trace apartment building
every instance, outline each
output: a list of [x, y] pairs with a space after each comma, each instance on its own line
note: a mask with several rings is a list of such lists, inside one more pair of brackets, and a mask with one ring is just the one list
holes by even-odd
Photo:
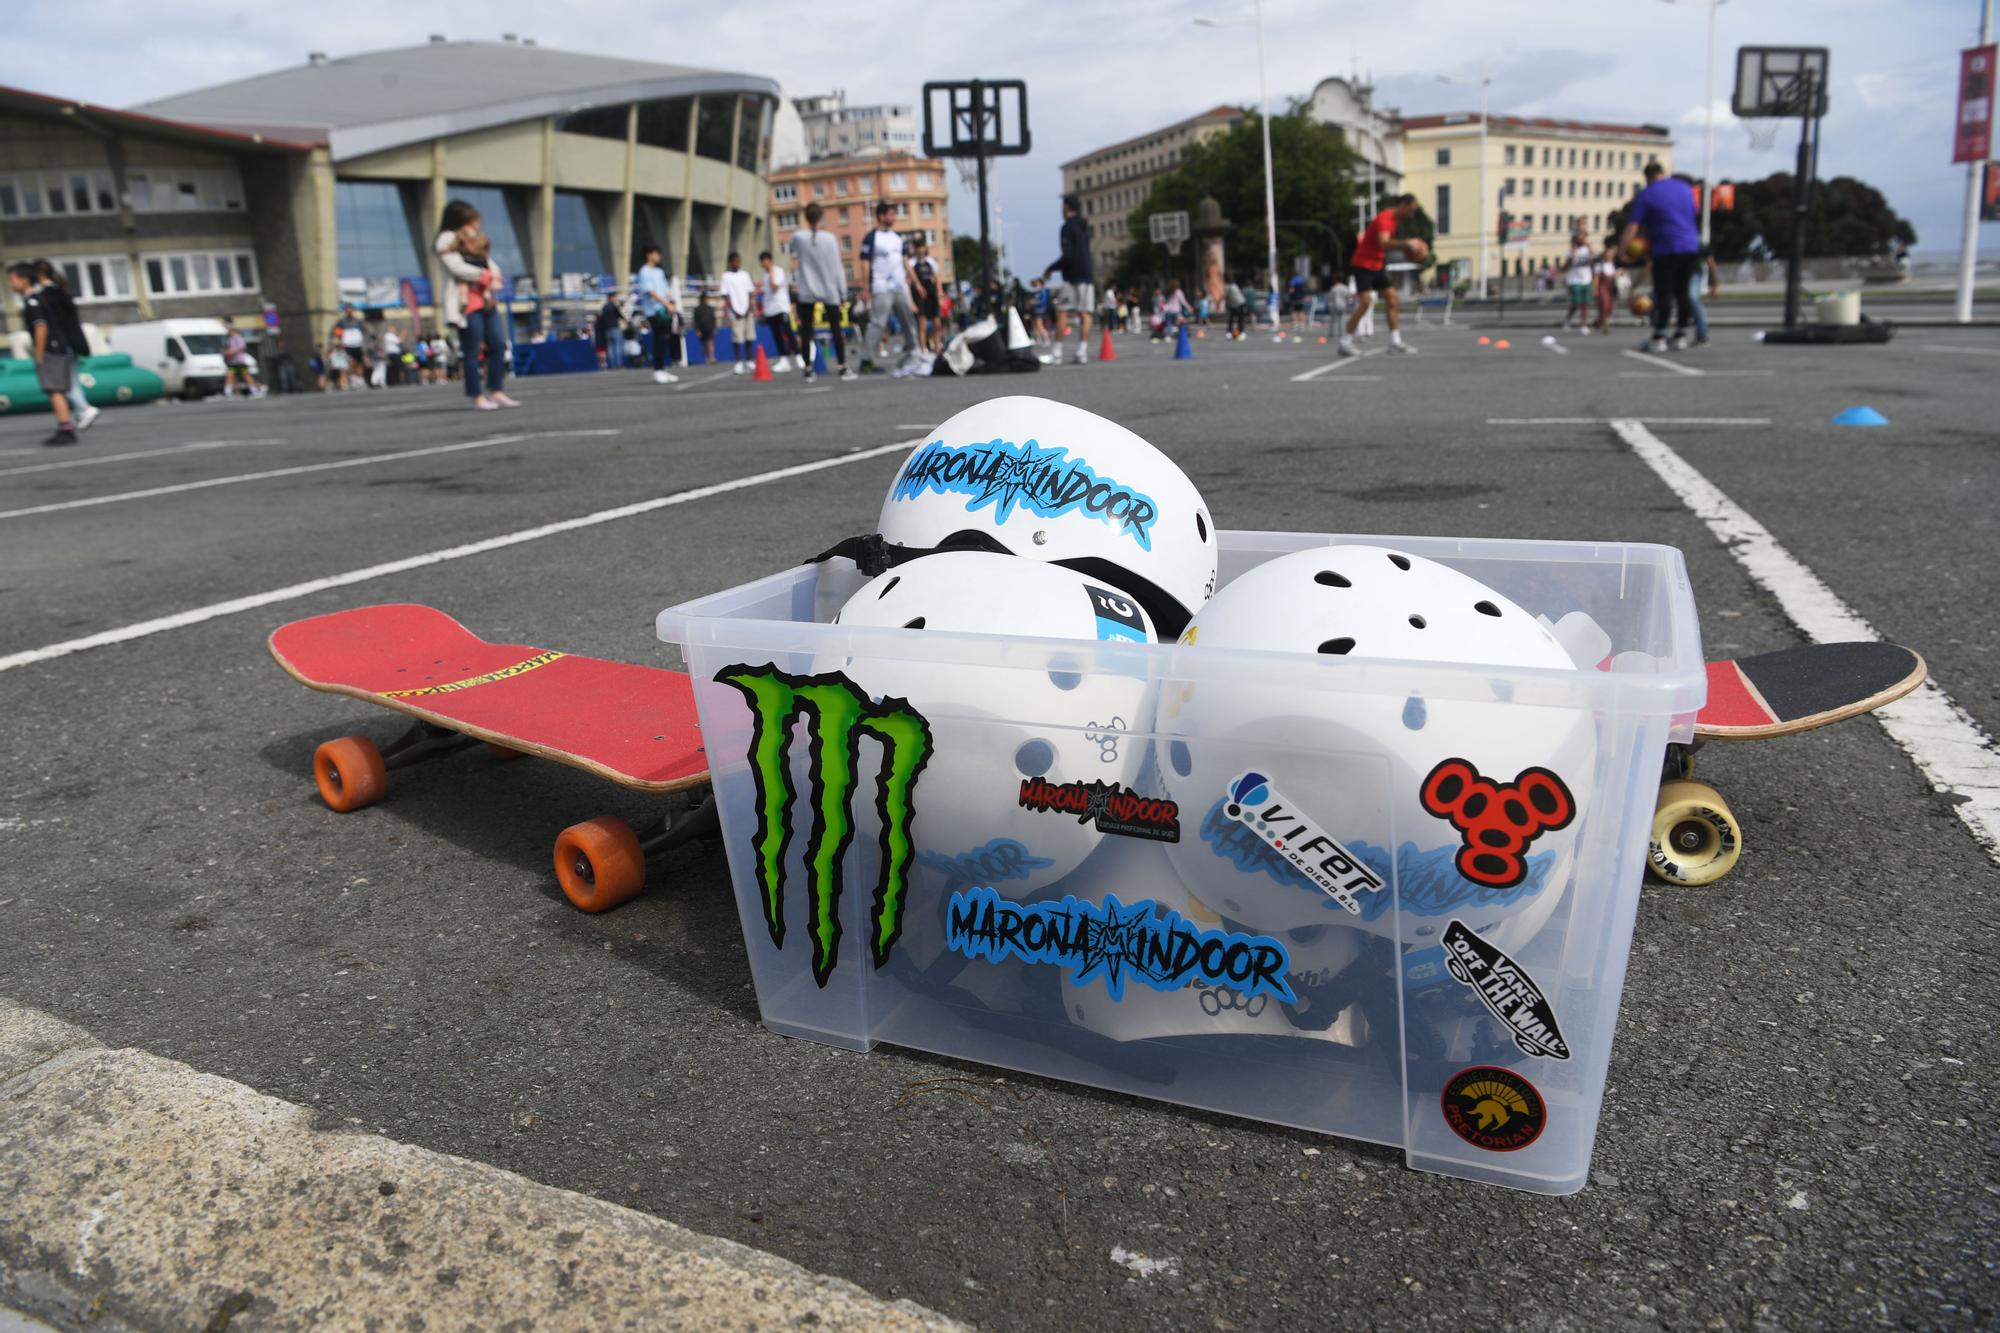
[[838, 237], [849, 283], [856, 281], [855, 256], [860, 243], [874, 224], [875, 205], [886, 199], [897, 207], [896, 230], [910, 240], [922, 233], [945, 281], [956, 280], [952, 262], [946, 165], [905, 152], [877, 151], [774, 168], [770, 175], [770, 214], [776, 242], [782, 246], [803, 223], [803, 209], [810, 201], [822, 204], [821, 226]]
[[1062, 164], [1062, 192], [1079, 196], [1089, 231], [1093, 264], [1101, 280], [1133, 238], [1128, 232], [1127, 215], [1146, 198], [1156, 177], [1179, 166], [1188, 146], [1229, 131], [1246, 117], [1239, 107], [1218, 106], [1202, 114], [1094, 151]]

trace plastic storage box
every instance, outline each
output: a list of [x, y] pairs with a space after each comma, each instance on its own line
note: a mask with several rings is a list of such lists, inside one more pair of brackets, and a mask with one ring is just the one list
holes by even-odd
[[[1666, 744], [1689, 739], [1706, 686], [1695, 611], [1680, 552], [1656, 545], [1221, 533], [1221, 584], [1279, 554], [1341, 542], [1370, 542], [1445, 562], [1552, 622], [1584, 612], [1611, 646], [1592, 669], [1528, 670], [1203, 648], [849, 628], [830, 622], [864, 578], [846, 561], [799, 567], [661, 612], [657, 633], [683, 649], [697, 701], [763, 1023], [773, 1031], [864, 1051], [881, 1041], [1177, 1103], [1403, 1148], [1411, 1167], [1557, 1195], [1586, 1183]], [[1499, 862], [1472, 863], [1497, 808], [1518, 824]], [[1512, 736], [1538, 761], [1514, 771], [1483, 771], [1495, 737]]]

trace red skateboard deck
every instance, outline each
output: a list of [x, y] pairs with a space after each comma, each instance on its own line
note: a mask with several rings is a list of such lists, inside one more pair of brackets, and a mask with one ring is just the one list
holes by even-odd
[[525, 645], [488, 643], [441, 611], [413, 603], [354, 608], [287, 624], [270, 635], [270, 651], [288, 674], [314, 689], [356, 697], [489, 742], [572, 765], [636, 790], [667, 793], [705, 785], [708, 779], [691, 682], [683, 672], [600, 660]]
[[1919, 653], [1895, 644], [1868, 641], [1816, 644], [1729, 661], [1707, 663], [1709, 698], [1696, 718], [1696, 735], [1702, 739], [1743, 740], [1788, 735], [1814, 729], [1878, 708], [1916, 689], [1926, 677], [1927, 667]]

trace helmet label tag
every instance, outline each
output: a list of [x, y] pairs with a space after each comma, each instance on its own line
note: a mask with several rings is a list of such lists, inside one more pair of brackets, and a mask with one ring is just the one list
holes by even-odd
[[1363, 911], [1357, 894], [1382, 890], [1386, 883], [1370, 867], [1278, 793], [1265, 775], [1251, 770], [1231, 782], [1223, 813], [1246, 826], [1345, 910], [1359, 916]]
[[926, 445], [908, 460], [889, 492], [891, 502], [913, 500], [927, 493], [968, 496], [964, 509], [971, 514], [989, 508], [995, 525], [1006, 523], [1017, 509], [1044, 519], [1079, 514], [1107, 524], [1148, 552], [1152, 549], [1151, 528], [1160, 511], [1152, 498], [1116, 480], [1098, 475], [1082, 458], [1070, 459], [1066, 447], [1043, 448], [1032, 439], [1016, 445], [1001, 438], [955, 448], [939, 440]]
[[1142, 615], [1134, 602], [1109, 589], [1087, 583], [1086, 588], [1095, 618], [1097, 640], [1125, 641], [1144, 644], [1152, 642]]
[[1101, 977], [1110, 1000], [1121, 1002], [1128, 979], [1161, 993], [1194, 985], [1227, 986], [1247, 999], [1265, 994], [1287, 1004], [1297, 999], [1287, 976], [1290, 965], [1285, 945], [1273, 938], [1202, 928], [1169, 909], [1161, 916], [1157, 902], [1145, 899], [1127, 906], [1108, 893], [1102, 906], [1069, 895], [1062, 900], [1016, 903], [983, 886], [953, 893], [946, 910], [946, 948], [969, 958], [999, 963], [1011, 958], [1033, 964], [1053, 964], [1068, 968], [1073, 985]]
[[1455, 918], [1448, 925], [1442, 942], [1447, 968], [1454, 979], [1472, 990], [1498, 1021], [1511, 1033], [1516, 1044], [1530, 1057], [1569, 1060], [1571, 1055], [1546, 995], [1523, 966]]

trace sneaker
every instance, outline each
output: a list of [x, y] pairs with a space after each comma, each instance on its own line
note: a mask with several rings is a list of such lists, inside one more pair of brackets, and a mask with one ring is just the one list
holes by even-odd
[[1692, 346], [1698, 349], [1708, 347], [1711, 341], [1708, 337], [1698, 337], [1693, 341]]
[[477, 398], [473, 404], [474, 410], [485, 411], [499, 410], [500, 405], [496, 402], [486, 398]]
[[804, 370], [803, 377], [804, 383], [811, 384], [815, 381], [816, 377], [815, 373], [809, 366]]
[[1353, 357], [1358, 355], [1358, 351], [1351, 337], [1343, 336], [1337, 343], [1337, 354], [1342, 357]]
[[1081, 366], [1088, 363], [1088, 357], [1085, 349], [1079, 347], [1074, 357], [1073, 364]]
[[1643, 352], [1662, 353], [1667, 352], [1667, 341], [1662, 337], [1649, 337], [1640, 342], [1638, 350]]
[[1670, 350], [1677, 351], [1683, 351], [1687, 349], [1689, 342], [1686, 334], [1677, 332], [1668, 343]]
[[844, 382], [854, 382], [859, 380], [860, 376], [856, 371], [849, 367], [843, 366], [839, 378]]
[[1578, 332], [1580, 336], [1586, 337], [1591, 336], [1592, 330], [1587, 326], [1579, 329]]
[[735, 363], [732, 373], [740, 375], [748, 372], [748, 364], [738, 359]]
[[493, 402], [503, 408], [519, 408], [521, 404], [503, 392], [495, 391], [491, 396]]
[[72, 445], [78, 443], [78, 436], [74, 430], [66, 426], [59, 427], [49, 436], [44, 439], [43, 444], [50, 447]]
[[101, 409], [87, 404], [78, 417], [75, 424], [77, 432], [87, 431], [101, 414]]
[[1386, 350], [1390, 353], [1399, 354], [1414, 354], [1417, 349], [1405, 343], [1398, 341], [1389, 343]]
[[678, 377], [664, 369], [653, 371], [653, 379], [656, 384], [669, 384], [677, 382]]

